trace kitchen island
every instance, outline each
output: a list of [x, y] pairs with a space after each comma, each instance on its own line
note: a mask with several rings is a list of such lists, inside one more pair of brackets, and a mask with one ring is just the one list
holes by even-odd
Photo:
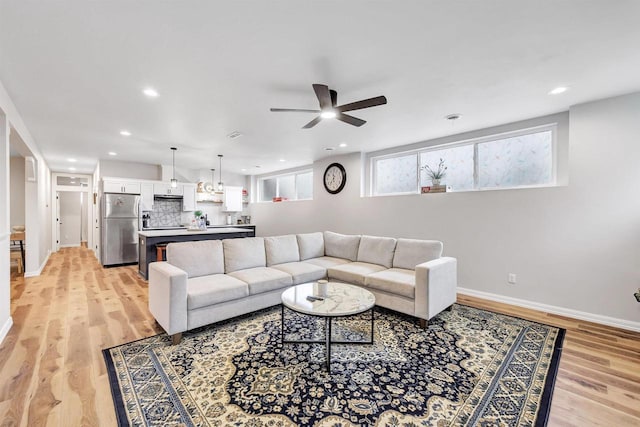
[[139, 273], [143, 278], [148, 279], [149, 263], [157, 261], [156, 248], [156, 244], [164, 244], [176, 242], [207, 240], [217, 240], [233, 238], [255, 237], [255, 226], [249, 225], [239, 226], [212, 227], [202, 230], [193, 231], [184, 228], [180, 229], [158, 230], [146, 230], [138, 232], [139, 246]]

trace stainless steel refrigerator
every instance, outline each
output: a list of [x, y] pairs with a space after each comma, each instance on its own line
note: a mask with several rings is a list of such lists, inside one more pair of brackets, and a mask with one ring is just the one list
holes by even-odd
[[102, 203], [101, 252], [102, 265], [105, 266], [132, 263], [138, 263], [138, 217], [140, 196], [129, 194], [104, 193]]

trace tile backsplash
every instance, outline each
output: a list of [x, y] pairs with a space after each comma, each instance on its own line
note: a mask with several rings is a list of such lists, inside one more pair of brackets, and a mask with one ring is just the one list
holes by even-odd
[[182, 199], [177, 199], [173, 200], [169, 199], [162, 200], [156, 199], [154, 202], [152, 211], [144, 211], [150, 215], [149, 224], [149, 228], [179, 226], [181, 225], [182, 203]]

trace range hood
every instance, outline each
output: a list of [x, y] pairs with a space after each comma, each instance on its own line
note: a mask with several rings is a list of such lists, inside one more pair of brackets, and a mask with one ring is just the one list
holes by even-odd
[[183, 199], [183, 195], [156, 195], [158, 194], [154, 195], [154, 200], [172, 199], [173, 200], [179, 199], [181, 200]]

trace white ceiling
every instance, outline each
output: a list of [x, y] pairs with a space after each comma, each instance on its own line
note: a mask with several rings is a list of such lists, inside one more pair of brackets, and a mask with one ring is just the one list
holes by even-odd
[[[224, 170], [255, 174], [307, 164], [329, 154], [323, 148], [345, 142], [349, 147], [337, 151], [371, 151], [566, 110], [572, 104], [640, 90], [640, 1], [536, 1], [492, 0], [476, 1], [155, 1], [0, 1], [0, 78], [53, 171], [64, 171], [71, 165], [66, 158], [76, 158], [78, 173], [92, 172], [98, 159], [109, 158], [108, 151], [118, 152], [116, 159], [157, 164], [171, 164], [170, 146], [177, 146], [176, 166], [194, 168], [217, 167], [217, 154], [224, 154]], [[311, 83], [324, 83], [337, 90], [340, 104], [385, 94], [389, 104], [352, 113], [369, 122], [359, 129], [336, 121], [326, 121], [307, 131], [300, 128], [314, 116], [301, 113], [270, 113], [269, 107], [318, 108]], [[156, 88], [161, 96], [151, 100], [140, 93], [147, 85]], [[550, 97], [548, 91], [562, 84], [572, 88], [564, 94]], [[442, 117], [450, 113], [462, 113], [462, 118], [453, 124]], [[245, 136], [231, 141], [225, 136], [238, 129]], [[133, 136], [123, 138], [118, 131], [128, 129]]]

